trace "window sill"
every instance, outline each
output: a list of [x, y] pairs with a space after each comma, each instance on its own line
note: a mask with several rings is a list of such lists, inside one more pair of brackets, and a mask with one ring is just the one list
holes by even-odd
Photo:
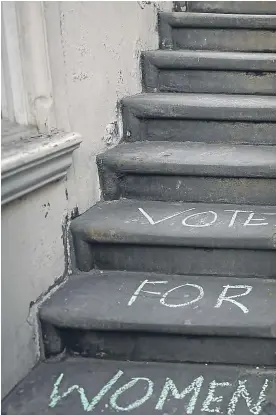
[[2, 151], [1, 176], [1, 201], [2, 205], [6, 204], [35, 190], [45, 185], [58, 180], [66, 176], [68, 169], [72, 163], [72, 154], [74, 150], [78, 148], [81, 142], [81, 138], [79, 134], [73, 133], [55, 133], [47, 135], [38, 133], [34, 127], [29, 127], [16, 125], [2, 119], [2, 138], [1, 147]]

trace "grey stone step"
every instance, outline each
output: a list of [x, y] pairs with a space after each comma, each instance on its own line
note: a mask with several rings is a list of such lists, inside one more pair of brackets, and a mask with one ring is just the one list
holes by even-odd
[[161, 12], [159, 22], [160, 49], [182, 49], [205, 50], [242, 51], [257, 52], [271, 52], [276, 51], [276, 15], [232, 14], [200, 13], [174, 12]]
[[133, 199], [160, 200], [216, 203], [235, 203], [276, 205], [276, 146], [239, 146], [184, 142], [185, 143], [153, 142], [136, 142], [122, 144], [102, 154], [97, 157], [103, 194], [106, 200], [116, 199], [123, 197]]
[[187, 10], [190, 12], [216, 13], [227, 13], [234, 14], [232, 13], [243, 14], [276, 14], [276, 1], [187, 1]]
[[128, 141], [151, 140], [163, 141], [167, 140], [174, 141], [230, 142], [240, 144], [275, 144], [276, 100], [274, 96], [259, 96], [237, 95], [180, 93], [176, 94], [166, 93], [153, 93], [149, 94], [142, 94], [122, 99], [122, 105], [125, 137]]
[[[78, 269], [88, 271], [93, 268], [123, 270], [162, 272], [170, 274], [202, 274], [234, 276], [276, 277], [275, 207], [190, 203], [170, 203], [154, 201], [123, 200], [108, 202], [100, 202], [79, 217], [72, 221], [71, 226]], [[254, 226], [259, 223], [264, 225]]]
[[252, 94], [259, 94], [276, 95], [276, 54], [268, 53], [215, 52], [211, 51], [191, 51], [187, 50], [175, 51], [159, 51], [144, 52], [143, 57], [144, 89], [149, 92], [176, 92], [209, 93]]
[[271, 415], [269, 411], [275, 409], [275, 370], [254, 368], [250, 367], [186, 364], [121, 362], [113, 361], [108, 362], [90, 359], [75, 358], [52, 364], [42, 363], [33, 370], [4, 401], [2, 407], [2, 415], [42, 415], [46, 414], [65, 415], [83, 415], [88, 412], [95, 414], [134, 413], [138, 415], [153, 414], [171, 414], [175, 413], [184, 414], [202, 415], [208, 413], [213, 409], [226, 415], [248, 415], [254, 414]]
[[[95, 271], [79, 275], [74, 275], [42, 305], [39, 314], [45, 328], [44, 338], [47, 354], [62, 352], [65, 347], [67, 351], [86, 356], [95, 357], [101, 355], [105, 358], [142, 361], [205, 362], [235, 364], [276, 365], [276, 280], [266, 280], [254, 278], [236, 278], [209, 276], [183, 276], [121, 271]], [[52, 335], [54, 329], [59, 337], [60, 349], [56, 349], [57, 342]], [[48, 325], [53, 327], [47, 332]]]

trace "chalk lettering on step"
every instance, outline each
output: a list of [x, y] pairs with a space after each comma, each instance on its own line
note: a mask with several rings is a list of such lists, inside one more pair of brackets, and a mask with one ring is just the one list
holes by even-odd
[[155, 408], [157, 410], [162, 410], [166, 400], [170, 392], [175, 399], [183, 399], [187, 395], [193, 392], [193, 394], [186, 408], [186, 412], [188, 415], [192, 414], [196, 405], [198, 397], [200, 393], [202, 385], [204, 381], [204, 377], [200, 376], [194, 380], [191, 384], [180, 393], [172, 379], [167, 378], [164, 386], [161, 392], [160, 397]]
[[[148, 378], [142, 377], [138, 377], [134, 378], [129, 382], [121, 387], [111, 396], [110, 400], [110, 404], [112, 408], [118, 411], [130, 411], [137, 408], [143, 404], [152, 396], [154, 383]], [[136, 400], [132, 403], [127, 406], [123, 407], [118, 405], [116, 400], [120, 397], [119, 396], [139, 382], [140, 381], [145, 381], [148, 383], [147, 387], [147, 391], [145, 395], [141, 398]]]
[[65, 398], [69, 395], [75, 390], [79, 393], [81, 402], [84, 410], [88, 412], [93, 410], [100, 401], [104, 396], [112, 387], [123, 374], [123, 371], [119, 370], [89, 403], [83, 388], [78, 385], [74, 385], [70, 387], [67, 391], [60, 395], [59, 394], [59, 388], [64, 375], [63, 373], [60, 375], [54, 384], [53, 390], [50, 396], [50, 400], [49, 407], [55, 408], [58, 402]]
[[257, 401], [254, 405], [253, 403], [253, 399], [250, 395], [246, 387], [247, 380], [239, 381], [238, 386], [231, 399], [228, 406], [228, 410], [227, 415], [233, 415], [235, 414], [237, 404], [240, 398], [244, 399], [250, 412], [254, 415], [260, 415], [264, 404], [266, 400], [266, 395], [265, 393], [270, 381], [266, 379], [263, 385]]
[[[243, 226], [265, 226], [269, 224], [267, 222], [263, 223], [258, 223], [260, 222], [262, 222], [266, 220], [266, 218], [254, 218], [255, 213], [254, 212], [250, 213], [247, 219], [244, 223]], [[254, 223], [254, 221], [257, 222], [257, 223]]]
[[223, 210], [226, 212], [233, 212], [233, 214], [228, 226], [229, 227], [233, 227], [235, 223], [235, 219], [236, 220], [239, 213], [253, 213], [253, 211], [237, 210]]
[[[183, 226], [192, 227], [197, 227], [195, 228], [202, 227], [208, 227], [215, 223], [217, 219], [218, 216], [216, 212], [212, 211], [208, 211], [204, 212], [201, 212], [190, 215], [181, 221]], [[201, 223], [203, 222], [201, 219], [201, 222], [196, 224], [189, 224], [187, 223], [188, 219], [195, 218], [201, 215], [205, 215], [203, 214], [211, 214], [213, 215], [213, 219], [209, 222], [205, 223]]]
[[134, 293], [130, 299], [128, 303], [128, 306], [130, 306], [133, 304], [140, 292], [142, 292], [153, 295], [161, 295], [161, 293], [159, 292], [154, 292], [142, 290], [143, 287], [147, 284], [154, 284], [152, 285], [161, 284], [166, 284], [169, 282], [167, 281], [154, 281], [144, 280], [137, 289]]
[[156, 221], [154, 221], [150, 215], [143, 209], [142, 208], [138, 208], [141, 213], [145, 216], [151, 225], [155, 225], [159, 223], [163, 222], [169, 219], [171, 219], [180, 215], [186, 212], [194, 210], [196, 208], [190, 208], [190, 209], [175, 213], [175, 214], [168, 216], [160, 220]]
[[223, 396], [215, 396], [215, 389], [218, 387], [227, 387], [232, 386], [232, 384], [228, 382], [217, 383], [216, 381], [211, 381], [209, 387], [208, 394], [205, 400], [202, 405], [202, 409], [200, 409], [204, 412], [217, 413], [221, 414], [220, 407], [221, 406], [216, 406], [216, 408], [210, 408], [210, 405], [216, 403], [221, 403], [223, 399]]
[[[165, 306], [173, 308], [182, 307], [193, 304], [194, 303], [202, 299], [204, 295], [204, 291], [202, 287], [198, 285], [186, 283], [186, 284], [181, 285], [173, 288], [168, 291], [164, 294], [160, 300], [160, 303]], [[195, 298], [191, 300], [184, 303], [178, 304], [169, 304], [165, 302], [166, 299], [169, 294], [182, 287], [192, 287], [196, 288], [199, 292], [198, 296]]]
[[[221, 294], [219, 295], [215, 308], [220, 308], [223, 302], [229, 302], [235, 305], [241, 309], [245, 314], [249, 312], [248, 308], [246, 306], [239, 302], [233, 299], [240, 297], [248, 295], [252, 290], [253, 288], [252, 286], [242, 285], [236, 285], [230, 286], [232, 285], [226, 285], [223, 290]], [[227, 293], [229, 289], [243, 289], [246, 291], [239, 294], [228, 296], [226, 296]]]

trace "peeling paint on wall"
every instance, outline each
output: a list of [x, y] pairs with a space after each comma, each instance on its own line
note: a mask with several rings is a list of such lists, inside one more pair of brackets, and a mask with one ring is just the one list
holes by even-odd
[[106, 126], [105, 133], [103, 139], [102, 139], [108, 148], [114, 147], [118, 143], [120, 139], [119, 134], [119, 130], [118, 123], [117, 121], [113, 121]]

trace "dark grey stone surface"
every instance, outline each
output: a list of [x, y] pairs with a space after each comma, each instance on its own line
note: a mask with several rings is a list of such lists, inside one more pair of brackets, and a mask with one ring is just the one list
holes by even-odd
[[[275, 366], [276, 360], [276, 340], [274, 339], [232, 337], [218, 336], [201, 336], [170, 334], [170, 335], [151, 332], [114, 331], [109, 331], [62, 329], [60, 334], [67, 351], [70, 355], [75, 355], [86, 357], [127, 361], [174, 362], [212, 363], [219, 364], [237, 364], [261, 366]], [[49, 355], [54, 354], [50, 348]]]
[[276, 172], [276, 147], [264, 146], [237, 146], [199, 143], [191, 142], [178, 143], [160, 142], [137, 142], [129, 144], [123, 144], [102, 154], [97, 157], [104, 199], [110, 200], [122, 197], [134, 199], [197, 202], [240, 203], [272, 205], [276, 203], [275, 180]]
[[[74, 219], [71, 225], [78, 268], [84, 271], [88, 271], [95, 266], [102, 269], [120, 269], [187, 274], [199, 274], [234, 275], [268, 277], [276, 276], [276, 262], [274, 232], [274, 215], [265, 216], [263, 212], [274, 213], [274, 207], [246, 206], [225, 205], [184, 204], [143, 201], [120, 200], [116, 201], [99, 203], [78, 218]], [[152, 226], [148, 220], [139, 210], [140, 207], [156, 222], [183, 211], [194, 208], [196, 213], [215, 209], [220, 219], [212, 226], [199, 228], [182, 226], [182, 219], [180, 215]], [[265, 222], [271, 224], [264, 226], [242, 226], [250, 213], [238, 215], [234, 226], [229, 228], [230, 221], [233, 213], [224, 211], [229, 209], [254, 211], [269, 219]]]
[[187, 10], [190, 12], [216, 13], [227, 13], [234, 14], [232, 13], [244, 14], [276, 14], [276, 1], [187, 1]]
[[203, 69], [207, 70], [209, 69], [218, 71], [223, 70], [231, 71], [260, 72], [276, 72], [276, 53], [249, 53], [233, 52], [211, 51], [203, 51], [181, 50], [176, 51], [158, 50], [156, 51], [149, 51], [143, 52], [142, 56], [144, 60], [159, 69], [169, 69], [173, 70], [178, 69]]
[[179, 119], [189, 119], [237, 121], [265, 121], [276, 122], [276, 101], [275, 97], [271, 96], [225, 95], [221, 94], [188, 94], [152, 93], [150, 94], [140, 94], [130, 97], [124, 98], [122, 101], [123, 107], [127, 107], [134, 117], [143, 119], [144, 118], [150, 119], [154, 118]]
[[94, 267], [101, 269], [113, 269], [139, 271], [146, 271], [183, 274], [218, 275], [235, 276], [240, 275], [246, 277], [250, 277], [253, 275], [260, 278], [267, 277], [276, 277], [276, 256], [274, 250], [232, 249], [223, 249], [203, 248], [183, 247], [168, 245], [130, 244], [102, 243], [86, 243], [88, 250], [82, 250], [79, 241], [82, 241], [79, 234], [75, 241], [75, 248], [79, 254], [77, 263], [79, 268], [84, 271], [88, 271]]
[[276, 54], [258, 53], [243, 53], [203, 51], [189, 51], [167, 51], [145, 52], [143, 56], [144, 84], [144, 89], [149, 92], [168, 92], [215, 93], [246, 94], [263, 94], [272, 95], [276, 94]]
[[[39, 313], [42, 320], [60, 328], [65, 328], [89, 330], [115, 330], [182, 334], [193, 335], [247, 337], [276, 338], [276, 281], [253, 278], [234, 278], [210, 276], [182, 276], [147, 273], [135, 273], [120, 271], [102, 271], [96, 270], [87, 274], [75, 275], [48, 299], [42, 306]], [[219, 299], [227, 286], [234, 286], [226, 291], [224, 297], [234, 297], [235, 304], [230, 301], [223, 301], [219, 304]], [[148, 281], [139, 292], [135, 293], [144, 281]]]
[[182, 142], [187, 141], [199, 141], [209, 143], [256, 144], [272, 145], [276, 143], [275, 133], [276, 123], [256, 122], [237, 122], [204, 120], [168, 119], [135, 119], [138, 120], [139, 128], [130, 118], [130, 123], [125, 124], [125, 134], [130, 133], [130, 136], [125, 139], [127, 141], [138, 141], [142, 140], [155, 141], [178, 141]]
[[[133, 244], [198, 247], [212, 248], [251, 249], [276, 249], [276, 244], [273, 236], [276, 231], [275, 226], [276, 214], [275, 207], [214, 204], [180, 203], [168, 203], [155, 201], [121, 200], [110, 202], [100, 202], [79, 217], [72, 221], [71, 228], [73, 233], [82, 234], [86, 242]], [[234, 213], [238, 209], [246, 213], [239, 213], [230, 227]], [[252, 217], [251, 225], [244, 226], [250, 214]], [[185, 222], [188, 226], [181, 223], [191, 215], [196, 215]], [[253, 223], [267, 223], [263, 226], [254, 226]], [[152, 225], [145, 214], [151, 217]], [[211, 211], [217, 213], [217, 217]], [[143, 213], [138, 209], [143, 209]]]
[[196, 51], [184, 50], [174, 51], [160, 50], [158, 51], [151, 51], [143, 53], [143, 68], [144, 90], [151, 92], [167, 92], [216, 93], [245, 94], [263, 94], [272, 95], [276, 94], [276, 54], [260, 53], [252, 53], [205, 51]]
[[195, 49], [199, 50], [203, 49], [207, 50], [213, 49], [229, 51], [241, 51], [272, 52], [276, 50], [276, 34], [274, 30], [276, 27], [276, 15], [270, 15], [224, 14], [200, 13], [174, 12], [162, 12], [159, 17], [160, 49]]
[[276, 205], [275, 179], [233, 178], [225, 178], [207, 177], [163, 175], [162, 173], [159, 175], [133, 174], [129, 173], [121, 177], [115, 193], [107, 191], [105, 184], [109, 176], [105, 176], [106, 181], [102, 181], [102, 185], [104, 197], [108, 200], [120, 197], [134, 199], [148, 200], [175, 201], [210, 203], [256, 204], [261, 205]]
[[149, 174], [164, 174], [179, 176], [183, 175], [194, 176], [229, 177], [276, 178], [276, 146], [260, 146], [240, 145], [236, 146], [227, 144], [209, 144], [198, 142], [171, 143], [159, 141], [161, 142], [125, 143], [107, 151], [99, 156], [101, 163], [106, 164], [110, 170], [114, 170], [122, 174], [126, 173]]
[[233, 29], [197, 28], [174, 28], [172, 31], [173, 49], [213, 50], [233, 51], [264, 52], [276, 52], [276, 34], [275, 30], [271, 31], [259, 30], [254, 31], [246, 29], [234, 30]]
[[142, 94], [123, 99], [122, 106], [124, 125], [124, 136], [127, 141], [144, 140], [157, 140], [188, 141], [225, 142], [252, 144], [275, 144], [276, 101], [274, 97], [255, 97], [243, 95], [205, 94], [164, 93], [160, 94], [150, 93], [152, 94]]
[[[274, 370], [227, 366], [178, 364], [142, 363], [119, 362], [113, 361], [106, 362], [89, 359], [71, 359], [55, 364], [41, 364], [31, 372], [29, 376], [23, 381], [3, 403], [2, 408], [2, 415], [36, 415], [41, 414], [70, 415], [80, 415], [90, 411], [95, 415], [127, 412], [143, 415], [148, 414], [185, 414], [202, 415], [207, 413], [211, 409], [216, 409], [226, 415], [249, 415], [254, 412], [260, 414], [263, 409], [273, 406], [276, 376]], [[246, 401], [240, 392], [241, 388], [245, 388], [250, 399]], [[165, 394], [164, 385], [171, 379], [171, 387]], [[220, 401], [214, 399], [221, 396]], [[213, 396], [209, 388], [213, 389]]]

